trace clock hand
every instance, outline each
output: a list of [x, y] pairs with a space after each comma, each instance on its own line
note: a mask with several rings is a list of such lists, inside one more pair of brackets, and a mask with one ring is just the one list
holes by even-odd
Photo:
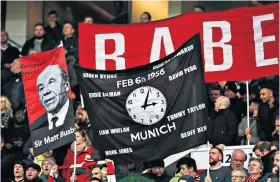
[[144, 104], [140, 107], [143, 108], [144, 108], [144, 111], [146, 109], [148, 100], [149, 93], [149, 89], [147, 95], [148, 96], [146, 96]]
[[150, 104], [145, 105], [147, 106], [145, 107], [151, 106], [151, 105], [155, 106], [157, 103], [154, 102]]

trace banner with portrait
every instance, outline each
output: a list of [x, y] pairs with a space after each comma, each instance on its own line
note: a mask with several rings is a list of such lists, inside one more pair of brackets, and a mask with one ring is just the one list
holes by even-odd
[[35, 156], [36, 156], [52, 149], [62, 146], [75, 140], [74, 116], [73, 105], [71, 99], [71, 89], [69, 77], [65, 58], [64, 49], [62, 46], [46, 52], [26, 56], [20, 58], [21, 66], [21, 70], [27, 107], [30, 131], [31, 131], [31, 138]]
[[118, 164], [127, 164], [166, 157], [172, 154], [180, 152], [202, 144], [206, 143], [207, 103], [205, 88], [203, 67], [201, 56], [201, 49], [199, 35], [197, 34], [189, 40], [184, 43], [179, 49], [167, 57], [145, 66], [123, 70], [112, 71], [96, 70], [92, 70], [76, 66], [76, 73], [84, 100], [85, 106], [88, 110], [90, 120], [91, 120], [96, 144], [102, 157], [111, 159]]

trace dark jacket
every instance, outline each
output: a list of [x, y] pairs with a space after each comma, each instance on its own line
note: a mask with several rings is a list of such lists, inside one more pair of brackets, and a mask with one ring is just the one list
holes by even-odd
[[274, 167], [273, 163], [275, 152], [276, 154], [277, 150], [272, 150], [274, 151], [271, 151], [266, 155], [262, 157], [261, 157], [263, 164], [264, 168], [263, 170], [263, 174], [270, 173], [272, 172], [272, 168]]
[[240, 123], [242, 119], [242, 115], [244, 108], [243, 100], [239, 98], [235, 97], [237, 98], [234, 98], [230, 99], [230, 105], [229, 109], [234, 113], [237, 119], [238, 123]]
[[10, 45], [8, 45], [8, 48], [4, 51], [1, 50], [1, 66], [2, 66], [7, 63], [10, 64], [15, 60], [13, 59], [19, 58], [19, 50], [17, 48]]
[[63, 45], [66, 53], [65, 57], [66, 55], [66, 58], [70, 56], [74, 56], [75, 60], [78, 61], [78, 39], [75, 37], [71, 37], [67, 38], [64, 38], [63, 41]]
[[43, 180], [42, 179], [38, 177], [38, 178], [33, 179], [31, 180], [27, 180], [26, 178], [26, 182], [43, 182]]
[[213, 113], [213, 117], [212, 115], [209, 124], [208, 122], [207, 129], [207, 137], [210, 142], [213, 146], [220, 144], [223, 144], [227, 146], [235, 145], [238, 132], [238, 123], [236, 118], [233, 112], [228, 109], [222, 109], [217, 112]]
[[8, 179], [12, 179], [13, 175], [13, 162], [12, 157], [7, 150], [3, 149], [5, 150], [1, 150], [1, 182], [6, 182], [10, 180]]
[[147, 173], [143, 174], [143, 176], [148, 178], [151, 179], [155, 180], [155, 182], [168, 182], [170, 181], [172, 177], [167, 174], [165, 170], [164, 173], [160, 176], [158, 176], [152, 173]]
[[260, 138], [261, 141], [272, 141], [272, 133], [274, 129], [276, 116], [279, 115], [279, 103], [275, 100], [273, 104], [275, 106], [271, 108], [269, 108], [269, 105], [265, 103], [261, 103], [259, 106], [258, 117], [257, 122], [257, 126], [258, 134]]
[[[53, 178], [54, 182], [64, 182], [65, 181], [63, 177], [59, 174], [57, 178]], [[43, 181], [44, 182], [48, 182], [48, 180], [49, 176], [45, 175], [42, 173], [40, 176], [40, 177]], [[50, 178], [52, 178], [51, 176]]]
[[[34, 48], [34, 43], [35, 37], [31, 38], [30, 40], [26, 41], [22, 49], [21, 55], [24, 56], [28, 55], [29, 51], [29, 50]], [[50, 50], [54, 48], [52, 40], [51, 41], [48, 37], [47, 39], [47, 36], [44, 36], [44, 39], [41, 46], [42, 46], [41, 48], [42, 52]]]
[[11, 102], [12, 106], [13, 109], [15, 110], [20, 107], [22, 106], [23, 108], [25, 105], [25, 99], [23, 83], [22, 77], [20, 73], [16, 74], [14, 74], [11, 78], [5, 85], [5, 89], [3, 89], [3, 91], [4, 95], [8, 97]]
[[45, 31], [47, 36], [52, 40], [54, 46], [56, 46], [60, 44], [58, 43], [62, 40], [63, 36], [62, 31], [62, 26], [57, 22], [56, 21], [56, 26], [53, 28], [52, 28], [49, 26], [45, 27]]

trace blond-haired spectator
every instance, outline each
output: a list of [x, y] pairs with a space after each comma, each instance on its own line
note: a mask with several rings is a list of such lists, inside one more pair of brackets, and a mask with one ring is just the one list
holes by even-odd
[[0, 124], [2, 129], [4, 128], [8, 128], [9, 122], [9, 121], [13, 116], [13, 111], [12, 106], [10, 101], [7, 97], [3, 96], [0, 97], [1, 103], [1, 120]]

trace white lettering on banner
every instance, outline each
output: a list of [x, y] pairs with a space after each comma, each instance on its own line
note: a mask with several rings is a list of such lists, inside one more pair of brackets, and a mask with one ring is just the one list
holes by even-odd
[[99, 135], [105, 135], [110, 134], [108, 129], [104, 130], [99, 130]]
[[169, 116], [167, 116], [168, 121], [171, 121], [179, 118], [185, 116], [185, 110], [181, 111], [180, 111], [174, 114], [172, 114]]
[[117, 78], [117, 75], [115, 74], [100, 74], [100, 79], [113, 79]]
[[83, 74], [83, 78], [98, 78], [98, 74], [84, 73]]
[[131, 138], [131, 140], [132, 142], [144, 140], [152, 138], [154, 138], [161, 135], [161, 134], [165, 134], [169, 132], [175, 131], [176, 130], [176, 126], [174, 122], [171, 123], [173, 124], [162, 125], [161, 127], [152, 129], [153, 130], [147, 130], [140, 132], [135, 133], [137, 134], [132, 134], [132, 133], [130, 134]]
[[119, 91], [115, 91], [117, 92], [111, 92], [105, 93], [107, 92], [102, 92], [102, 97], [116, 97], [121, 95], [121, 92]]
[[87, 93], [89, 94], [89, 98], [91, 98], [102, 97], [101, 94], [101, 92], [96, 92], [92, 93]]
[[192, 107], [191, 107], [187, 109], [188, 113], [192, 113], [202, 109], [206, 108], [205, 104], [203, 103], [196, 106]]
[[194, 66], [190, 66], [186, 68], [184, 68], [183, 72], [182, 70], [170, 76], [169, 77], [169, 81], [175, 80], [175, 79], [180, 77], [183, 76], [183, 75], [193, 71], [197, 70], [197, 69], [196, 65], [192, 65]]
[[[223, 71], [231, 68], [233, 61], [232, 45], [226, 43], [230, 41], [232, 37], [231, 34], [231, 26], [229, 22], [225, 21], [211, 21], [207, 22], [203, 22], [203, 32], [204, 48], [205, 68], [205, 72]], [[223, 64], [217, 65], [214, 64], [214, 53], [213, 48], [215, 47], [221, 47], [223, 50]], [[213, 42], [213, 29], [214, 27], [218, 27], [221, 29], [222, 33], [222, 39], [218, 42]]]
[[122, 148], [124, 149], [112, 150], [105, 151], [106, 156], [114, 155], [123, 154], [132, 153], [133, 152], [132, 148]]
[[121, 85], [121, 87], [125, 87], [132, 86], [134, 84], [133, 79], [127, 79], [125, 80], [121, 80], [117, 81], [117, 88], [120, 88]]
[[[118, 70], [125, 69], [125, 58], [120, 56], [124, 54], [125, 50], [125, 39], [123, 34], [119, 33], [112, 33], [108, 34], [96, 34], [95, 39], [96, 39], [95, 43], [97, 44], [95, 45], [96, 49], [95, 51], [96, 57], [96, 69], [105, 70], [106, 66], [105, 62], [107, 58], [108, 59], [115, 60], [116, 64], [116, 69]], [[114, 52], [111, 54], [106, 54], [105, 47], [105, 41], [108, 40], [114, 40], [115, 44], [115, 52]]]
[[181, 133], [181, 138], [185, 138], [196, 134], [196, 130], [194, 129], [183, 133]]
[[165, 50], [166, 55], [168, 55], [174, 52], [174, 48], [173, 43], [172, 41], [170, 32], [168, 27], [158, 27], [160, 28], [155, 28], [155, 30], [153, 38], [151, 53], [150, 58], [150, 63], [151, 63], [160, 59], [161, 45], [161, 40], [163, 40], [163, 43]]
[[253, 21], [254, 37], [255, 45], [256, 63], [257, 67], [266, 66], [277, 64], [278, 64], [278, 60], [277, 56], [276, 58], [265, 59], [264, 56], [264, 43], [267, 42], [275, 41], [275, 35], [273, 35], [262, 37], [262, 29], [261, 24], [263, 21], [272, 20], [274, 19], [274, 14], [265, 14], [267, 15], [253, 16]]
[[59, 139], [59, 134], [54, 134], [56, 135], [50, 136], [52, 137], [48, 136], [44, 138], [44, 143], [47, 144], [53, 142], [54, 142], [54, 141]]
[[108, 150], [110, 151], [105, 151], [106, 156], [115, 155], [119, 154], [118, 153], [117, 150]]
[[111, 134], [121, 133], [128, 132], [130, 131], [130, 128], [129, 127], [126, 127], [122, 128], [117, 128], [111, 129], [110, 128]]
[[119, 154], [123, 154], [132, 153], [133, 152], [132, 148], [126, 148], [124, 149], [119, 149]]
[[[225, 166], [229, 166], [231, 162], [232, 158], [232, 152], [236, 149], [242, 149], [245, 153], [246, 154], [245, 159], [244, 168], [248, 168], [248, 162], [251, 157], [255, 157], [255, 155], [252, 150], [254, 146], [255, 145], [249, 145], [251, 146], [245, 145], [241, 146], [234, 146], [224, 147], [223, 154], [224, 157], [222, 158], [224, 159], [222, 165]], [[209, 161], [208, 156], [209, 156], [207, 148], [203, 147], [203, 148], [192, 149], [190, 156], [192, 158], [196, 161], [197, 167], [199, 169], [206, 169], [210, 166], [209, 165], [207, 161]]]

